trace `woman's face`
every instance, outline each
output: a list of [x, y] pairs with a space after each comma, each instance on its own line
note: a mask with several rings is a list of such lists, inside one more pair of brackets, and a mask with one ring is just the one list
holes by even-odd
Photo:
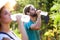
[[5, 8], [3, 8], [3, 10], [1, 12], [1, 23], [10, 23], [12, 21], [11, 16], [11, 14], [9, 10]]

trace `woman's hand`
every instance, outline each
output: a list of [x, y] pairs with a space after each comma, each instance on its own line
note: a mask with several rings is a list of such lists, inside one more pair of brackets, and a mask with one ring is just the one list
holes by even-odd
[[16, 17], [17, 19], [17, 23], [20, 24], [21, 22], [21, 18], [22, 16], [21, 15], [17, 15]]

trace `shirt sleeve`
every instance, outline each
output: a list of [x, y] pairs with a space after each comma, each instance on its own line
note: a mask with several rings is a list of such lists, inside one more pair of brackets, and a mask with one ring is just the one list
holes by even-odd
[[6, 35], [2, 34], [0, 34], [0, 40], [2, 40], [4, 38], [10, 38]]
[[27, 29], [30, 29], [31, 25], [31, 23], [24, 23], [24, 27]]

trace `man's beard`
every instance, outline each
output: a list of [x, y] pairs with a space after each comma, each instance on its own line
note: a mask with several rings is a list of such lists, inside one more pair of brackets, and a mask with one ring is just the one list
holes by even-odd
[[37, 14], [30, 14], [31, 17], [37, 17]]

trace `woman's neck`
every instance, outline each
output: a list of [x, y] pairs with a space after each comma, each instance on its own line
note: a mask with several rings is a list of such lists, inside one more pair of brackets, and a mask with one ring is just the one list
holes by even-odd
[[2, 23], [1, 32], [6, 32], [6, 33], [10, 31], [10, 25], [8, 24], [3, 24]]

